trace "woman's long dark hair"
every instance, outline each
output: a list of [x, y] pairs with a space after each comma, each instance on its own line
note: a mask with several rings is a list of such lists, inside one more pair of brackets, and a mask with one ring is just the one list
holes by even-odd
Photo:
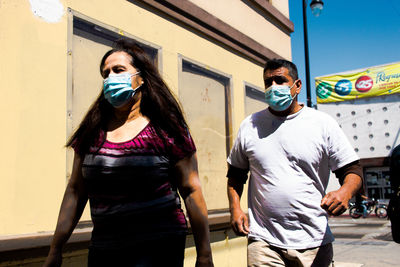
[[[100, 74], [102, 71], [107, 57], [116, 52], [125, 52], [132, 57], [131, 65], [139, 70], [144, 83], [139, 89], [142, 93], [140, 107], [141, 113], [148, 118], [158, 134], [161, 138], [165, 138], [163, 132], [167, 133], [168, 136], [174, 138], [178, 144], [184, 142], [188, 132], [188, 127], [179, 104], [164, 81], [161, 77], [157, 69], [140, 46], [131, 40], [121, 39], [116, 42], [116, 46], [105, 54], [102, 59], [100, 65]], [[90, 145], [93, 145], [101, 130], [106, 130], [106, 126], [113, 113], [113, 108], [104, 97], [102, 90], [99, 96], [90, 108], [78, 128], [70, 138], [65, 146], [70, 147], [74, 147], [78, 154], [82, 156], [88, 152]]]

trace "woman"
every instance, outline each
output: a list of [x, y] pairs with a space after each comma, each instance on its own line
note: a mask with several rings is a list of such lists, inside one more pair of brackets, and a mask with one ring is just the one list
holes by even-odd
[[65, 192], [54, 236], [45, 266], [60, 266], [62, 258], [61, 248], [67, 242], [80, 217], [89, 198], [92, 220], [94, 226], [88, 258], [88, 266], [183, 266], [183, 261], [187, 229], [186, 220], [180, 205], [178, 190], [185, 204], [193, 232], [197, 253], [196, 266], [213, 266], [210, 244], [206, 205], [202, 194], [198, 176], [195, 148], [180, 108], [177, 102], [155, 68], [142, 49], [132, 42], [125, 40], [119, 40], [116, 47], [105, 54], [100, 65], [100, 72], [104, 79], [103, 91], [91, 107], [79, 127], [67, 143], [75, 152], [72, 175]]

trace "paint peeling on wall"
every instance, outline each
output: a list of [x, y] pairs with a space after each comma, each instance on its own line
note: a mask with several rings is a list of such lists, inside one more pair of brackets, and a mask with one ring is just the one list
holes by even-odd
[[29, 0], [33, 14], [47, 22], [52, 23], [56, 23], [60, 21], [64, 13], [64, 8], [62, 4], [61, 4], [59, 0]]

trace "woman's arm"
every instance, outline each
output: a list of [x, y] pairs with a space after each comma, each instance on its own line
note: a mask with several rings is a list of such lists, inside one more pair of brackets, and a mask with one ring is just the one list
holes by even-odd
[[178, 162], [176, 166], [176, 171], [178, 179], [178, 183], [179, 191], [185, 203], [193, 233], [196, 246], [197, 256], [196, 267], [205, 266], [213, 266], [212, 255], [210, 244], [210, 237], [206, 204], [202, 192], [200, 182], [198, 175], [197, 160], [196, 153], [191, 156], [183, 159]]
[[70, 237], [82, 214], [88, 199], [86, 188], [83, 182], [82, 171], [82, 161], [79, 155], [75, 153], [74, 158], [72, 174], [65, 191], [59, 214], [56, 228], [50, 248], [49, 254], [44, 264], [45, 267], [54, 266], [61, 266], [62, 258], [62, 248], [69, 238]]

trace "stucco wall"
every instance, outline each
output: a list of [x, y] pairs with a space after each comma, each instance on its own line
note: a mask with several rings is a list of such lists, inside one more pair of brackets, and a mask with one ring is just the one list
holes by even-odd
[[56, 24], [48, 22], [35, 16], [28, 1], [1, 1], [0, 6], [0, 55], [2, 59], [0, 72], [2, 83], [3, 100], [0, 110], [2, 114], [0, 121], [2, 128], [0, 141], [3, 152], [0, 161], [2, 172], [0, 182], [0, 235], [27, 233], [53, 229], [55, 225], [55, 221], [65, 185], [65, 174], [66, 170], [65, 159], [66, 122], [67, 48], [67, 17], [65, 13]]

